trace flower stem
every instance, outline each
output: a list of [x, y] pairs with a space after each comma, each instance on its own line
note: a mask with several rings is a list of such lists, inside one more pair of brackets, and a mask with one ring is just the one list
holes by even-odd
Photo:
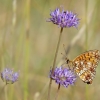
[[53, 73], [55, 65], [58, 52], [60, 43], [61, 38], [62, 34], [63, 28], [61, 28], [59, 37], [57, 46], [54, 59], [52, 70], [52, 74]]
[[[61, 39], [63, 28], [61, 28], [58, 41], [56, 50], [54, 60], [52, 70], [52, 74], [53, 74], [56, 62], [56, 60], [58, 52]], [[49, 87], [47, 100], [50, 100], [50, 93], [52, 81], [52, 79], [50, 77]]]
[[7, 87], [5, 87], [6, 85], [4, 87], [5, 96], [5, 100], [8, 100], [7, 91]]
[[57, 92], [55, 98], [55, 100], [57, 100], [58, 94], [60, 87], [60, 83], [58, 86]]

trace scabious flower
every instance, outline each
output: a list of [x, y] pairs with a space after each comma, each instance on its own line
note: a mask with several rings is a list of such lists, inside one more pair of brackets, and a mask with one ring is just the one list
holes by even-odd
[[61, 13], [59, 9], [60, 8], [57, 8], [53, 11], [51, 11], [50, 16], [52, 17], [47, 20], [48, 22], [52, 22], [57, 25], [63, 28], [68, 27], [76, 27], [76, 29], [79, 23], [79, 19], [77, 18], [77, 14], [74, 13], [70, 11], [64, 11], [63, 9]]
[[68, 85], [73, 85], [76, 80], [76, 77], [74, 73], [71, 69], [67, 68], [60, 67], [56, 67], [54, 70], [53, 74], [51, 69], [50, 72], [50, 79], [51, 77], [54, 81], [55, 80], [56, 83], [64, 86], [64, 87], [68, 87]]
[[14, 74], [13, 70], [12, 70], [9, 68], [5, 68], [1, 73], [1, 78], [5, 83], [6, 81], [6, 85], [7, 84], [13, 83], [12, 84], [18, 80], [19, 74], [20, 73], [16, 72]]

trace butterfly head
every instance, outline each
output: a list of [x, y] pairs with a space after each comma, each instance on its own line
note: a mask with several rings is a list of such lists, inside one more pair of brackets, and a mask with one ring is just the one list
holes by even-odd
[[70, 61], [68, 58], [65, 58], [65, 59], [67, 65]]

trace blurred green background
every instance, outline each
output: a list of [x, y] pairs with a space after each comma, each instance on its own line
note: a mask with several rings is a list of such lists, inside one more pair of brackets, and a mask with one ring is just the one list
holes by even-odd
[[[0, 0], [0, 72], [6, 67], [12, 68], [16, 71], [20, 71], [20, 76], [19, 81], [13, 84], [8, 84], [4, 90], [1, 89], [4, 87], [5, 83], [0, 79], [0, 100], [46, 100], [47, 98], [49, 79], [49, 72], [51, 65], [52, 67], [56, 47], [60, 30], [57, 25], [51, 24], [53, 23], [46, 22], [46, 19], [50, 18], [50, 10], [53, 10], [58, 7], [63, 6], [65, 10], [69, 10], [74, 12], [78, 14], [78, 18], [80, 19], [80, 23], [78, 27], [78, 29], [74, 28], [68, 28], [64, 29], [61, 41], [57, 59], [56, 66], [58, 65], [61, 60], [62, 62], [62, 57], [61, 53], [65, 54], [64, 48], [63, 47], [63, 43], [65, 46], [67, 50], [69, 45], [70, 47], [68, 54], [68, 58], [72, 60], [78, 55], [87, 50], [91, 50], [96, 49], [100, 50], [100, 0]], [[78, 77], [77, 81], [74, 86], [70, 86], [67, 88], [61, 87], [61, 88], [59, 92], [58, 100], [100, 100], [100, 64], [99, 64], [96, 70], [96, 76], [93, 82], [93, 84], [89, 85], [83, 83]], [[57, 86], [54, 81], [52, 84], [51, 93], [51, 100], [54, 100], [56, 94], [57, 88]]]

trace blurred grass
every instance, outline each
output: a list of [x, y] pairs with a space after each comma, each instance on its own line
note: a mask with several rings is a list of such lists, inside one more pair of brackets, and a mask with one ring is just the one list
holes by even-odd
[[[68, 55], [68, 58], [72, 60], [73, 59], [78, 55], [85, 51], [86, 47], [86, 38], [85, 33], [86, 23], [85, 0], [84, 0], [80, 2], [80, 0], [75, 1], [73, 0], [52, 1], [40, 0], [35, 1], [33, 0], [17, 0], [16, 17], [16, 24], [14, 25], [12, 24], [13, 16], [14, 13], [12, 4], [13, 0], [0, 0], [0, 55], [0, 71], [2, 71], [4, 67], [8, 66], [9, 67], [14, 68], [14, 70], [20, 70], [20, 77], [19, 81], [12, 85], [8, 85], [7, 88], [7, 99], [10, 100], [46, 100], [47, 96], [49, 78], [48, 77], [48, 73], [52, 64], [53, 60], [59, 33], [61, 29], [51, 23], [47, 23], [45, 20], [49, 17], [50, 11], [50, 9], [53, 10], [61, 5], [63, 5], [65, 10], [71, 10], [77, 13], [79, 18], [81, 19], [80, 22], [78, 29], [72, 28], [68, 29], [64, 29], [58, 56], [57, 61], [58, 64], [62, 58], [61, 52], [62, 53], [64, 53], [63, 44], [65, 44], [66, 48], [72, 42], [75, 37], [79, 35], [79, 30], [81, 33], [82, 32], [80, 36], [77, 40], [78, 41], [74, 41], [72, 46]], [[100, 1], [98, 0], [92, 1], [88, 0], [87, 16], [88, 38], [88, 50], [92, 49], [96, 49], [100, 50], [100, 38], [99, 40], [100, 34], [100, 15], [99, 11], [100, 7], [99, 8]], [[85, 84], [79, 79], [78, 79], [74, 86], [71, 86], [66, 89], [63, 86], [59, 92], [58, 100], [86, 100], [86, 92], [85, 88], [87, 84]], [[99, 85], [100, 81], [100, 63], [97, 69], [97, 73], [92, 85], [88, 85], [87, 97], [91, 100], [99, 100], [99, 95], [100, 89]], [[53, 82], [52, 86], [51, 99], [54, 99], [56, 93], [57, 87], [57, 85]], [[5, 100], [5, 93], [3, 90], [0, 94], [0, 100]], [[4, 85], [4, 84], [1, 79], [0, 82], [0, 91]], [[80, 31], [80, 29], [83, 29], [83, 31]]]

